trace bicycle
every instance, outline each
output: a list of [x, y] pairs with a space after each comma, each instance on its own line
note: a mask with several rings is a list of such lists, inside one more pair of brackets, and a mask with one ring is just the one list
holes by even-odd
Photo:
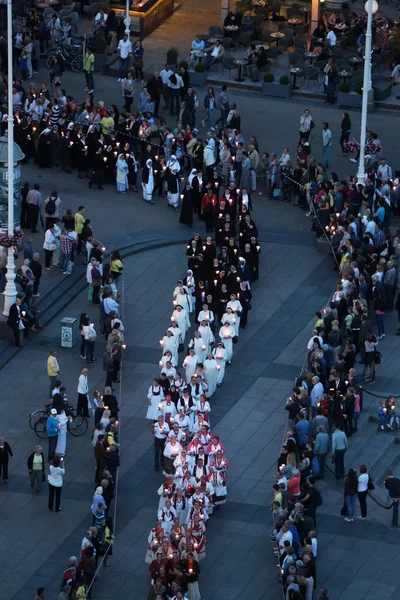
[[[43, 439], [47, 439], [47, 420], [50, 415], [51, 403], [46, 404], [46, 410], [39, 410], [29, 415], [29, 424], [39, 438]], [[88, 428], [88, 419], [71, 406], [69, 404], [66, 414], [72, 417], [68, 422], [67, 427], [67, 431], [74, 436], [80, 436], [85, 434]]]
[[75, 72], [83, 72], [83, 56], [80, 52], [80, 46], [78, 45], [69, 46], [71, 45], [66, 45], [61, 42], [57, 46], [56, 48], [50, 49], [47, 53], [46, 60], [45, 60], [47, 68], [51, 69], [53, 62], [53, 58], [56, 57], [60, 59]]

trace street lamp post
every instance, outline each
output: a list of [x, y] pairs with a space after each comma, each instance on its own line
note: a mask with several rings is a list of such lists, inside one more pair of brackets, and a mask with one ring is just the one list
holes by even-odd
[[372, 32], [372, 15], [375, 14], [378, 9], [378, 3], [374, 0], [367, 0], [365, 7], [367, 14], [367, 27], [365, 44], [364, 61], [363, 87], [362, 102], [361, 126], [360, 139], [360, 150], [358, 171], [357, 176], [358, 184], [364, 184], [365, 178], [365, 147], [366, 139], [367, 117], [369, 95], [372, 94], [371, 73]]
[[[12, 0], [7, 0], [7, 45], [8, 55], [7, 59], [8, 71], [8, 125], [7, 129], [8, 133], [8, 235], [12, 237], [14, 229], [14, 133], [13, 129], [14, 125], [13, 110], [13, 64], [12, 60], [13, 54], [12, 21]], [[14, 247], [9, 247], [8, 251], [6, 281], [7, 281], [4, 293], [5, 298], [4, 303], [3, 315], [8, 316], [11, 305], [15, 303], [17, 292], [15, 284], [15, 276]]]
[[125, 26], [125, 34], [128, 35], [128, 39], [130, 36], [130, 25], [131, 21], [129, 12], [130, 8], [130, 0], [126, 0], [126, 13], [124, 22]]

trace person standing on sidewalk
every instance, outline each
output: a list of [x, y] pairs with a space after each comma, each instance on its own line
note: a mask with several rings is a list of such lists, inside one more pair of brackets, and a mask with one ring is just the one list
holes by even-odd
[[39, 493], [41, 488], [41, 484], [45, 481], [45, 464], [44, 459], [43, 448], [39, 445], [35, 446], [35, 451], [30, 454], [27, 461], [27, 466], [31, 483], [31, 487], [35, 493]]
[[40, 281], [42, 274], [43, 269], [40, 260], [40, 254], [36, 252], [33, 255], [33, 259], [29, 265], [32, 272], [35, 278], [33, 286], [33, 297], [40, 297], [39, 289]]
[[55, 457], [52, 465], [50, 465], [50, 474], [48, 475], [49, 491], [49, 499], [48, 506], [50, 511], [54, 510], [53, 509], [54, 503], [55, 498], [55, 512], [60, 512], [61, 509], [60, 504], [63, 481], [63, 477], [65, 474], [65, 468], [63, 458]]
[[317, 426], [317, 434], [314, 445], [313, 451], [318, 461], [319, 469], [319, 478], [322, 479], [324, 478], [324, 473], [326, 458], [329, 448], [329, 436], [324, 426]]
[[358, 484], [356, 471], [350, 467], [347, 476], [345, 480], [344, 493], [344, 498], [347, 509], [347, 514], [344, 519], [346, 522], [350, 522], [354, 521], [355, 510], [356, 506], [357, 492]]
[[338, 423], [335, 424], [335, 429], [332, 436], [332, 458], [335, 457], [335, 475], [337, 480], [339, 480], [345, 476], [344, 457], [346, 451], [348, 447], [348, 442], [347, 438], [345, 434], [342, 430], [342, 426]]
[[57, 243], [56, 232], [53, 224], [45, 233], [45, 239], [43, 245], [45, 252], [45, 266], [46, 270], [51, 270], [51, 263], [54, 252], [57, 250]]
[[13, 453], [9, 444], [5, 442], [3, 438], [0, 438], [0, 476], [3, 475], [3, 483], [7, 483], [8, 479], [8, 467], [9, 457], [13, 457]]
[[54, 408], [52, 408], [49, 416], [46, 423], [46, 429], [48, 437], [48, 458], [49, 464], [53, 460], [55, 451], [57, 444], [58, 438], [59, 422], [57, 418], [57, 410]]
[[81, 374], [79, 377], [77, 389], [78, 394], [77, 411], [83, 415], [88, 418], [89, 417], [88, 404], [88, 394], [89, 390], [88, 383], [88, 370], [89, 369], [85, 368], [81, 370]]
[[118, 47], [119, 55], [119, 76], [118, 81], [120, 84], [128, 71], [129, 67], [129, 59], [132, 54], [132, 42], [128, 39], [128, 35], [124, 33], [123, 39], [119, 41]]
[[84, 67], [84, 71], [86, 83], [89, 93], [93, 92], [94, 88], [94, 80], [93, 76], [95, 59], [94, 55], [91, 49], [88, 46], [86, 49]]
[[59, 367], [58, 362], [56, 357], [58, 352], [54, 349], [50, 349], [50, 354], [47, 361], [47, 371], [50, 382], [49, 385], [49, 398], [51, 401], [53, 396], [52, 394], [56, 380], [59, 378]]
[[370, 477], [368, 473], [366, 465], [360, 465], [360, 474], [358, 478], [358, 486], [357, 490], [361, 513], [357, 518], [361, 520], [366, 519], [367, 513], [367, 505], [366, 500], [368, 492], [368, 488]]
[[42, 196], [40, 192], [40, 184], [34, 184], [34, 188], [28, 192], [26, 199], [28, 216], [29, 223], [27, 225], [31, 227], [31, 233], [38, 233], [37, 226], [39, 216], [42, 204]]
[[322, 127], [322, 132], [323, 154], [323, 165], [325, 168], [329, 168], [329, 159], [332, 146], [332, 136], [331, 132], [329, 128], [329, 122], [323, 122]]

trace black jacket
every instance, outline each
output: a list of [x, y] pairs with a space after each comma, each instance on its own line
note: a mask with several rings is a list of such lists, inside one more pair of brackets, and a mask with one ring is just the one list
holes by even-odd
[[3, 448], [0, 448], [0, 464], [8, 464], [9, 458], [9, 456], [13, 457], [13, 453], [11, 449], [11, 448], [7, 442], [4, 442], [4, 444]]
[[[33, 461], [35, 453], [36, 452], [32, 452], [28, 458], [27, 463], [27, 467], [29, 471], [32, 471], [33, 467]], [[42, 461], [42, 482], [46, 481], [45, 480], [45, 464], [43, 452], [41, 453]]]

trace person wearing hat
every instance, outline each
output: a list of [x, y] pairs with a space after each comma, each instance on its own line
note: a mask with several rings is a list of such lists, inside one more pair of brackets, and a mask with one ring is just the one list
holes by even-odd
[[46, 423], [46, 429], [48, 437], [48, 460], [50, 463], [53, 459], [57, 444], [58, 439], [59, 423], [57, 416], [57, 410], [54, 408], [52, 408], [49, 416]]

